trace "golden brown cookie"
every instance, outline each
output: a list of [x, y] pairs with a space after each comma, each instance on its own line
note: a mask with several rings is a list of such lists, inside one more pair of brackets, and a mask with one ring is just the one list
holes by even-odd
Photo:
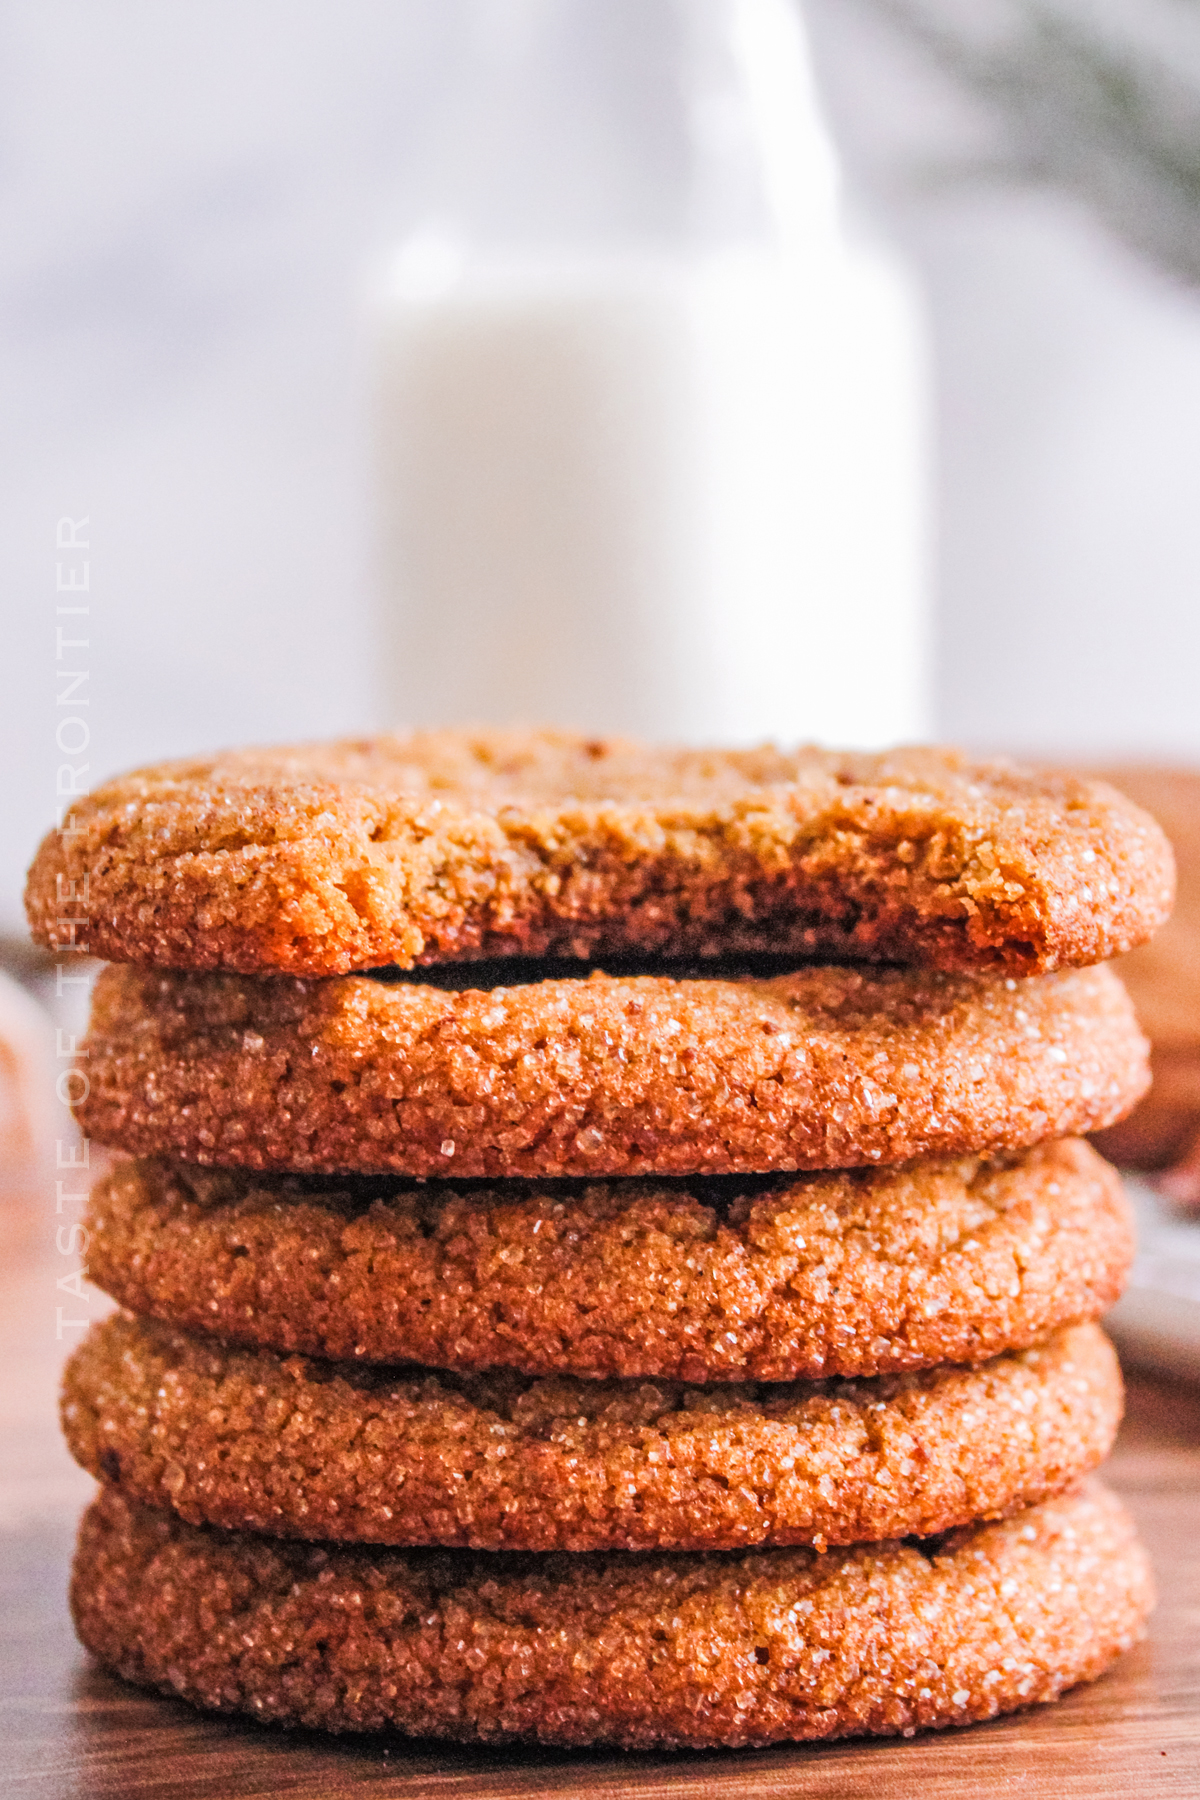
[[766, 980], [604, 976], [455, 992], [430, 984], [349, 976], [319, 982], [157, 972], [110, 966], [97, 982], [83, 1066], [89, 1091], [76, 1111], [89, 1136], [129, 1152], [228, 1167], [489, 1177], [719, 1173], [859, 1165], [1018, 1147], [1112, 1123], [1130, 1108], [1147, 1086], [1146, 1047], [1121, 984], [1106, 968], [1062, 972], [1021, 982], [914, 970], [811, 967]]
[[469, 1371], [508, 1366], [536, 1375], [677, 1379], [693, 1383], [867, 1375], [986, 1358], [1034, 1344], [1062, 1325], [1098, 1317], [1119, 1296], [1134, 1250], [1130, 1220], [1117, 1175], [1084, 1143], [1069, 1140], [993, 1161], [972, 1159], [860, 1172], [686, 1182], [510, 1184], [495, 1188], [265, 1179], [153, 1162], [118, 1164], [93, 1190], [87, 1219], [91, 1278], [132, 1310], [238, 1342], [349, 1361], [414, 1362]]
[[826, 1551], [799, 1549], [700, 1555], [495, 1555], [484, 1552], [368, 1550], [295, 1544], [190, 1525], [105, 1488], [83, 1519], [70, 1589], [80, 1639], [105, 1665], [128, 1679], [221, 1711], [248, 1713], [261, 1721], [345, 1731], [384, 1729], [464, 1740], [526, 1739], [568, 1745], [608, 1742], [639, 1748], [757, 1744], [866, 1734], [895, 1735], [975, 1721], [1057, 1697], [1076, 1682], [1093, 1678], [1142, 1635], [1153, 1594], [1148, 1564], [1123, 1507], [1091, 1483], [1078, 1494], [941, 1538]]
[[703, 954], [759, 950], [1021, 973], [1100, 961], [1145, 939], [1170, 909], [1171, 852], [1151, 820], [1106, 786], [1002, 763], [970, 764], [949, 750], [905, 749], [879, 755], [658, 747], [551, 732], [448, 732], [228, 753], [134, 772], [82, 799], [37, 853], [26, 898], [35, 938], [50, 945], [86, 941], [98, 957], [157, 966], [316, 975], [485, 955]]
[[1104, 1152], [1127, 1167], [1165, 1172], [1160, 1185], [1177, 1200], [1200, 1204], [1200, 769], [1132, 767], [1113, 771], [1111, 778], [1157, 818], [1173, 844], [1179, 874], [1178, 895], [1174, 913], [1154, 942], [1133, 951], [1119, 966], [1141, 1023], [1151, 1041], [1152, 1090], [1128, 1119], [1104, 1135]]
[[869, 1381], [704, 1387], [494, 1374], [470, 1377], [331, 1364], [234, 1349], [117, 1313], [93, 1328], [65, 1370], [62, 1417], [67, 1443], [80, 1465], [145, 1504], [173, 1508], [191, 1522], [307, 1539], [501, 1550], [730, 1549], [760, 1545], [841, 1544], [938, 1533], [980, 1518], [1004, 1516], [1073, 1486], [1108, 1453], [1121, 1415], [1121, 1379], [1114, 1351], [1096, 1324], [1067, 1328], [1036, 1349], [1008, 1354], [972, 1370], [951, 1367]]

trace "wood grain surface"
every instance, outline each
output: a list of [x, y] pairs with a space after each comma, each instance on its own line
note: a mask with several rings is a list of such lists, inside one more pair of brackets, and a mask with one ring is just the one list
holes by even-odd
[[[69, 1462], [57, 1436], [54, 1399], [58, 1368], [77, 1331], [57, 1335], [58, 1280], [78, 1262], [57, 1252], [53, 1178], [23, 1197], [9, 1194], [0, 1217], [0, 1415], [5, 1441], [0, 1506], [4, 1556], [0, 1680], [0, 1791], [48, 1800], [237, 1800], [247, 1795], [329, 1800], [369, 1791], [380, 1800], [517, 1800], [540, 1795], [584, 1795], [609, 1800], [781, 1800], [784, 1795], [849, 1800], [933, 1800], [998, 1795], [1050, 1800], [1200, 1797], [1200, 1392], [1132, 1379], [1126, 1427], [1107, 1473], [1131, 1505], [1154, 1555], [1161, 1595], [1150, 1638], [1098, 1683], [1049, 1708], [961, 1731], [886, 1742], [665, 1756], [529, 1751], [474, 1751], [396, 1738], [330, 1739], [203, 1716], [180, 1703], [150, 1696], [98, 1671], [74, 1642], [65, 1605], [66, 1573], [76, 1516], [92, 1486]], [[67, 1319], [89, 1309], [66, 1295]]]

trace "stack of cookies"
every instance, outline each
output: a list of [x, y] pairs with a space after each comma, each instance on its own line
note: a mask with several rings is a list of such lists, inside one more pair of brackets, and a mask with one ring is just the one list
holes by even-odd
[[1120, 1374], [1096, 1319], [1118, 1294], [1132, 1248], [1117, 1178], [1079, 1136], [1121, 1118], [1146, 1087], [1146, 1047], [1107, 958], [1148, 936], [1170, 907], [1170, 851], [1154, 823], [1110, 788], [912, 749], [888, 755], [662, 750], [555, 734], [438, 734], [228, 756], [142, 771], [96, 792], [35, 860], [28, 906], [40, 942], [83, 941], [111, 961], [96, 989], [79, 1120], [91, 1138], [126, 1154], [97, 1182], [88, 1219], [91, 1276], [122, 1304], [72, 1357], [62, 1412], [71, 1451], [103, 1484], [82, 1525], [71, 1594], [81, 1639], [112, 1670], [201, 1704], [289, 1724], [569, 1744], [732, 1745], [949, 1726], [1055, 1697], [1139, 1637], [1150, 1601], [1146, 1562], [1120, 1506], [1085, 1478], [1109, 1448], [1120, 1412]]

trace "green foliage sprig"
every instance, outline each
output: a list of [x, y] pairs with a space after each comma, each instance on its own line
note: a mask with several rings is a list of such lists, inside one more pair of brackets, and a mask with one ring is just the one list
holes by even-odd
[[[1057, 184], [1086, 200], [1122, 237], [1189, 282], [1200, 284], [1200, 20], [1188, 20], [1188, 0], [1174, 0], [1173, 23], [1191, 31], [1195, 52], [1173, 67], [1162, 52], [1090, 23], [1044, 0], [1010, 0], [1006, 29], [987, 33], [913, 0], [863, 0], [923, 50], [965, 90], [986, 104], [1004, 128], [1005, 153], [995, 167], [1010, 176]], [[1159, 10], [1164, 0], [1136, 0], [1136, 18]]]

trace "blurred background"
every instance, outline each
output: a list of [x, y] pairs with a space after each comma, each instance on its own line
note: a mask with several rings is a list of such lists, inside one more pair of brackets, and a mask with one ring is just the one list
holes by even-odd
[[[802, 10], [817, 96], [767, 7], [683, 0], [683, 12], [743, 31], [743, 65], [712, 67], [710, 43], [680, 38], [679, 9], [612, 0], [601, 8], [517, 0], [261, 0], [165, 8], [146, 1], [12, 0], [1, 8], [0, 329], [3, 345], [0, 926], [19, 932], [21, 872], [55, 808], [55, 528], [60, 517], [88, 518], [89, 599], [87, 784], [135, 763], [219, 745], [491, 714], [742, 740], [767, 735], [870, 742], [920, 734], [1069, 758], [1200, 758], [1200, 292], [1200, 6], [1188, 0], [809, 0]], [[480, 431], [477, 399], [497, 370], [490, 336], [513, 242], [553, 231], [578, 203], [598, 239], [623, 245], [620, 281], [574, 263], [516, 306], [527, 349], [548, 318], [565, 369], [626, 384], [610, 435], [654, 449], [616, 462], [568, 468], [547, 504], [587, 504], [511, 633], [485, 580], [463, 598], [490, 548], [460, 528], [436, 455], [462, 463]], [[694, 335], [754, 390], [729, 471], [702, 480], [742, 487], [728, 525], [711, 526], [703, 485], [655, 497], [664, 466], [691, 441], [691, 388], [652, 385], [684, 314]], [[804, 324], [792, 366], [779, 316], [743, 296], [699, 311], [645, 260], [692, 240], [776, 235]], [[488, 301], [439, 340], [444, 367], [478, 370], [458, 391], [411, 386], [422, 313], [491, 231]], [[753, 578], [743, 546], [793, 527], [779, 470], [811, 497], [803, 588], [790, 603], [783, 537]], [[598, 633], [587, 591], [568, 595], [586, 539], [600, 585], [625, 596]], [[448, 440], [396, 444], [421, 407], [458, 420]], [[541, 198], [534, 229], [505, 210], [534, 170]], [[533, 512], [502, 553], [529, 567]], [[510, 167], [497, 152], [515, 116], [529, 125]], [[388, 481], [405, 486], [409, 514], [385, 504]], [[809, 438], [787, 437], [796, 394]], [[705, 169], [686, 134], [702, 114]], [[642, 594], [667, 595], [650, 627]]]

